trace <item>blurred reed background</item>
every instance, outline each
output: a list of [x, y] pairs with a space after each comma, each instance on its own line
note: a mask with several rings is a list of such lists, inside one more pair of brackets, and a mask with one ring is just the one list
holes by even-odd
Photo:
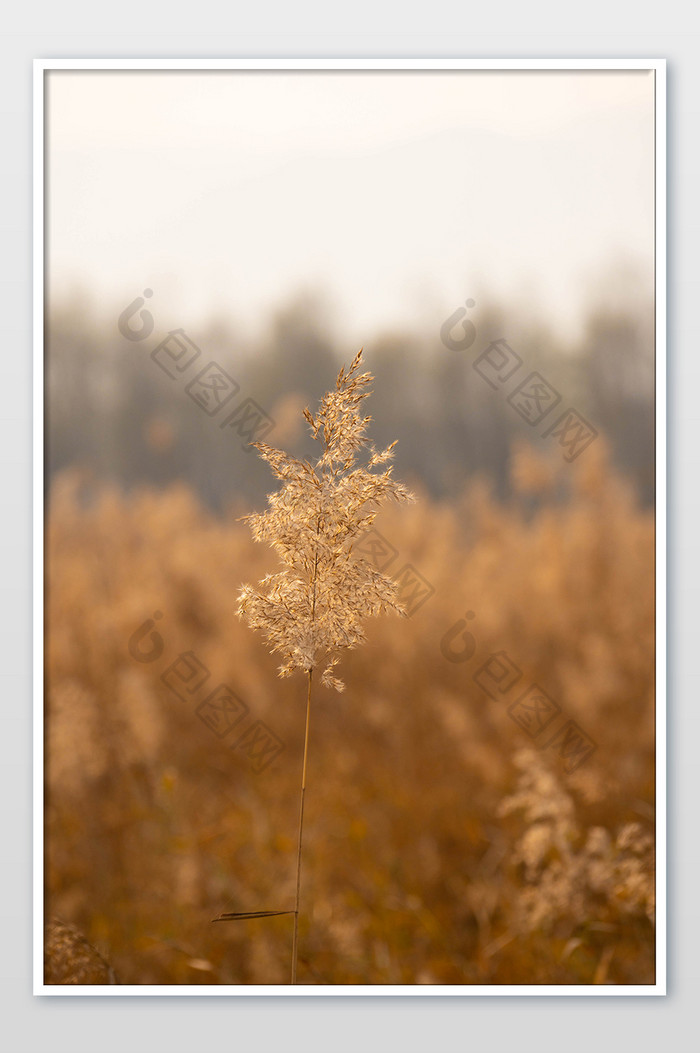
[[[320, 689], [312, 723], [304, 876], [300, 983], [645, 983], [653, 978], [652, 873], [648, 856], [616, 848], [616, 838], [633, 822], [642, 838], [654, 829], [654, 672], [653, 451], [649, 349], [635, 320], [596, 319], [581, 357], [570, 356], [562, 379], [554, 360], [512, 341], [598, 425], [610, 425], [570, 464], [557, 443], [532, 443], [529, 426], [469, 367], [475, 353], [413, 348], [410, 337], [367, 347], [367, 362], [376, 372], [372, 431], [379, 442], [398, 438], [397, 474], [420, 493], [418, 505], [380, 516], [379, 531], [396, 556], [393, 571], [410, 562], [433, 592], [408, 620], [384, 618], [368, 626], [369, 645], [342, 660], [348, 690], [340, 697]], [[288, 909], [293, 903], [296, 811], [304, 716], [303, 680], [280, 681], [263, 644], [233, 615], [238, 588], [274, 568], [270, 553], [253, 543], [238, 516], [261, 506], [273, 483], [260, 459], [223, 431], [139, 348], [110, 337], [96, 357], [97, 333], [71, 331], [65, 320], [50, 335], [47, 696], [47, 909], [79, 924], [110, 959], [123, 983], [286, 983], [290, 918], [210, 925], [220, 910]], [[281, 315], [275, 343], [244, 359], [206, 333], [202, 343], [277, 422], [265, 441], [303, 451], [301, 408], [332, 383], [339, 355], [298, 307]], [[538, 683], [599, 747], [588, 761], [568, 776], [555, 749], [522, 760], [531, 737], [473, 679], [492, 652], [506, 653], [528, 682]], [[196, 710], [204, 696], [223, 682], [249, 707], [249, 720], [220, 740]], [[161, 678], [188, 651], [211, 672], [205, 690], [178, 698]], [[258, 719], [285, 747], [259, 774], [245, 747], [229, 748]], [[165, 651], [153, 662], [133, 658], [129, 642], [155, 611]], [[444, 637], [470, 611], [475, 655], [468, 661], [446, 659]], [[524, 762], [533, 782], [530, 811], [500, 815]], [[543, 856], [523, 854], [522, 838], [538, 835]], [[627, 420], [641, 439], [632, 444]]]

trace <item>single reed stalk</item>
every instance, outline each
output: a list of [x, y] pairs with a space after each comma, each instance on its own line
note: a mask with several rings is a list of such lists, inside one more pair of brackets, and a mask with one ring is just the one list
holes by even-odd
[[292, 957], [291, 985], [296, 985], [297, 965], [298, 927], [300, 899], [301, 868], [303, 827], [304, 805], [306, 782], [311, 696], [311, 691], [313, 670], [308, 671], [308, 682], [306, 722], [300, 800], [300, 806], [298, 839], [296, 895], [294, 917], [294, 927]]
[[244, 585], [239, 595], [238, 613], [255, 629], [263, 630], [271, 650], [284, 656], [278, 675], [288, 676], [298, 669], [308, 676], [307, 710], [301, 787], [291, 984], [296, 985], [303, 823], [313, 671], [326, 659], [320, 680], [322, 687], [342, 691], [345, 685], [333, 672], [342, 652], [365, 642], [365, 619], [391, 611], [406, 617], [397, 582], [380, 572], [362, 546], [381, 505], [388, 501], [405, 502], [415, 499], [406, 487], [392, 479], [393, 444], [378, 451], [365, 435], [372, 417], [359, 415], [362, 402], [368, 395], [372, 374], [359, 372], [363, 360], [360, 350], [348, 370], [341, 368], [335, 389], [325, 394], [315, 418], [308, 408], [303, 411], [312, 436], [323, 448], [316, 460], [301, 460], [264, 443], [253, 443], [282, 486], [268, 497], [268, 510], [243, 517], [251, 526], [254, 541], [269, 543], [282, 561], [282, 570], [266, 576], [257, 586]]

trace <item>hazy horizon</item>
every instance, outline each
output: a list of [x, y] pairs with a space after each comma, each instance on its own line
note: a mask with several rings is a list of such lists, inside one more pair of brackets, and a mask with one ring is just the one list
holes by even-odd
[[[436, 325], [468, 298], [490, 297], [546, 319], [555, 336], [576, 333], [591, 299], [600, 294], [625, 299], [626, 305], [653, 299], [653, 76], [646, 72], [287, 72], [51, 72], [48, 76], [47, 172], [48, 292], [54, 303], [82, 293], [100, 311], [112, 315], [150, 286], [160, 327], [201, 325], [212, 318], [229, 318], [253, 334], [263, 332], [273, 311], [304, 294], [326, 303], [330, 325], [354, 347], [377, 333]], [[610, 278], [627, 270], [628, 288]]]

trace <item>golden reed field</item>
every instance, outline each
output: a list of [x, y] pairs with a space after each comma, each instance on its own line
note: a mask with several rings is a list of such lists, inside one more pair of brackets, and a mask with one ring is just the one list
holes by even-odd
[[[654, 522], [612, 469], [600, 437], [573, 465], [516, 447], [510, 459], [515, 497], [505, 506], [475, 483], [456, 504], [437, 504], [419, 492], [416, 504], [381, 513], [366, 550], [400, 582], [410, 617], [384, 616], [366, 623], [368, 642], [341, 659], [342, 695], [314, 684], [305, 811], [298, 978], [299, 984], [646, 984], [654, 982]], [[46, 911], [76, 925], [108, 961], [122, 984], [289, 984], [292, 916], [212, 923], [219, 913], [293, 909], [299, 791], [306, 699], [305, 677], [277, 678], [278, 660], [235, 614], [240, 586], [276, 569], [275, 556], [237, 518], [254, 509], [239, 506], [216, 518], [185, 488], [122, 493], [73, 470], [57, 477], [47, 505]]]

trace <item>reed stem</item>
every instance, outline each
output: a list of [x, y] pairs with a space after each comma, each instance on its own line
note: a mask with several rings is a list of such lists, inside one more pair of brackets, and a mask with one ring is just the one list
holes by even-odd
[[296, 894], [294, 917], [294, 925], [292, 959], [291, 986], [296, 984], [297, 966], [298, 930], [300, 895], [301, 863], [302, 851], [303, 823], [309, 733], [312, 675], [313, 670], [308, 671], [308, 686], [305, 735], [302, 774], [298, 838]]

